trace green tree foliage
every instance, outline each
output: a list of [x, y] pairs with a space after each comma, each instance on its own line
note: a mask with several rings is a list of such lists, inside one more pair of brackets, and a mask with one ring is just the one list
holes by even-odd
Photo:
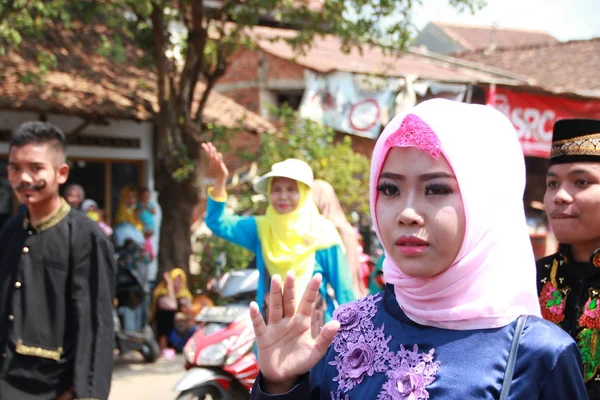
[[[125, 43], [132, 43], [141, 50], [140, 62], [154, 72], [159, 110], [156, 116], [156, 160], [155, 181], [164, 215], [158, 264], [162, 271], [177, 266], [187, 266], [191, 249], [189, 223], [194, 205], [198, 202], [202, 164], [199, 143], [211, 138], [211, 131], [203, 121], [204, 110], [210, 93], [219, 78], [224, 75], [235, 51], [242, 47], [254, 47], [252, 27], [263, 24], [291, 28], [294, 34], [272, 39], [287, 42], [300, 54], [309, 48], [315, 37], [330, 34], [340, 37], [344, 51], [371, 45], [381, 45], [391, 52], [402, 48], [409, 38], [410, 14], [417, 0], [326, 0], [321, 3], [311, 0], [49, 0], [0, 0], [0, 52], [5, 52], [9, 46], [19, 46], [25, 36], [42, 37], [47, 23], [67, 29], [73, 20], [103, 25], [110, 29], [99, 48], [89, 50], [121, 62], [125, 59]], [[305, 155], [318, 174], [339, 187], [350, 186], [351, 180], [342, 181], [334, 171], [336, 167], [324, 161], [324, 150], [311, 145], [314, 151]], [[340, 153], [336, 163], [349, 168], [357, 161], [345, 150], [350, 144], [342, 142], [331, 150]], [[473, 11], [483, 5], [483, 0], [448, 0], [454, 7]], [[294, 132], [311, 132], [302, 128], [292, 130], [287, 142], [291, 155], [300, 149], [294, 144], [301, 139]], [[343, 195], [342, 201], [347, 204], [360, 203], [358, 191]], [[53, 57], [41, 56], [40, 63], [47, 69], [53, 66]], [[198, 94], [196, 90], [203, 82], [205, 88]], [[315, 137], [305, 139], [316, 142], [323, 139]], [[428, 0], [433, 8], [439, 0]]]

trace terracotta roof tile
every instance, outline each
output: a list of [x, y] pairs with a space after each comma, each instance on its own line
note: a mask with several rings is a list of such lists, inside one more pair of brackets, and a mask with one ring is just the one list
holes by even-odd
[[488, 53], [484, 51], [467, 52], [456, 55], [456, 57], [473, 62], [484, 64], [533, 78], [539, 86], [554, 92], [584, 93], [590, 91], [600, 91], [600, 75], [597, 68], [600, 64], [600, 38], [586, 40], [579, 40], [543, 45], [537, 45], [508, 48], [500, 48]]
[[[274, 42], [270, 39], [280, 36], [285, 37], [295, 35], [294, 31], [275, 28], [255, 27], [253, 31], [260, 48], [269, 53], [284, 59], [292, 60], [305, 67], [323, 73], [338, 71], [399, 77], [413, 75], [423, 79], [456, 82], [471, 82], [497, 80], [506, 76], [477, 68], [462, 66], [457, 63], [447, 62], [437, 60], [433, 57], [428, 57], [416, 51], [394, 55], [386, 54], [378, 47], [364, 47], [362, 54], [356, 48], [347, 54], [341, 51], [341, 41], [333, 36], [316, 37], [312, 46], [305, 55], [298, 55], [283, 41]], [[450, 56], [444, 59], [451, 60]]]
[[431, 22], [435, 25], [446, 32], [446, 34], [458, 42], [468, 50], [478, 50], [488, 48], [493, 42], [496, 47], [518, 46], [540, 44], [558, 43], [559, 41], [547, 32], [509, 28], [478, 26], [472, 26], [439, 22]]
[[[101, 42], [101, 35], [110, 33], [106, 27], [101, 25], [85, 25], [75, 22], [70, 29], [50, 25], [45, 29], [41, 38], [34, 40], [25, 40], [17, 50], [11, 50], [4, 56], [0, 56], [0, 109], [58, 113], [91, 117], [104, 117], [120, 119], [151, 120], [158, 109], [156, 94], [156, 76], [152, 71], [139, 67], [142, 51], [130, 45], [126, 45], [125, 62], [116, 62], [98, 54], [96, 50]], [[273, 126], [266, 120], [225, 96], [212, 91], [205, 110], [205, 121], [232, 128], [237, 126], [237, 120], [243, 120], [245, 131], [254, 132], [273, 131]], [[57, 63], [55, 68], [43, 75], [43, 84], [38, 79], [28, 83], [27, 78], [39, 72], [39, 64], [37, 58], [41, 51], [56, 55]], [[199, 83], [196, 95], [200, 96], [205, 87], [203, 83]]]

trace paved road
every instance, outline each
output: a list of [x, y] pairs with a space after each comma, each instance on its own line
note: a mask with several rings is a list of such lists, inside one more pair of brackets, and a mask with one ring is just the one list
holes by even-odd
[[172, 360], [159, 359], [155, 364], [150, 364], [144, 363], [140, 356], [135, 353], [129, 353], [122, 357], [116, 357], [110, 396], [108, 400], [172, 400], [176, 399], [176, 394], [173, 390], [174, 385], [185, 373], [183, 356], [178, 355]]

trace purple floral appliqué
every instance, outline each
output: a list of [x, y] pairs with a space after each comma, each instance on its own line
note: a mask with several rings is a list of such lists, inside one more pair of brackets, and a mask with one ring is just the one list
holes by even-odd
[[386, 362], [391, 356], [388, 346], [391, 337], [385, 338], [384, 326], [376, 330], [371, 320], [377, 312], [376, 303], [382, 300], [381, 295], [371, 295], [352, 303], [345, 304], [337, 308], [333, 317], [340, 322], [340, 330], [334, 339], [333, 344], [334, 350], [338, 353], [329, 364], [336, 366], [339, 375], [332, 380], [338, 381], [338, 391], [346, 392], [361, 383], [365, 376], [371, 376], [376, 373], [386, 372]]
[[434, 159], [438, 159], [441, 153], [441, 147], [440, 142], [437, 136], [430, 126], [417, 116], [413, 114], [406, 115], [397, 131], [390, 135], [385, 142], [385, 148], [398, 147], [414, 147], [424, 152], [428, 152]]
[[380, 400], [422, 400], [429, 399], [429, 393], [425, 388], [435, 380], [435, 375], [438, 371], [440, 367], [440, 361], [433, 362], [434, 348], [427, 353], [418, 354], [418, 346], [414, 344], [413, 351], [406, 350], [402, 345], [399, 352], [394, 354], [390, 362], [390, 369], [386, 374], [388, 379], [384, 385], [377, 399]]

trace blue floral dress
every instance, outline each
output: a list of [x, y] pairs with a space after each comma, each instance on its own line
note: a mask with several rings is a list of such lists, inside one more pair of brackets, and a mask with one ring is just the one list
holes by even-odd
[[[261, 390], [260, 377], [255, 383], [252, 393], [252, 400], [277, 398], [287, 400], [325, 399], [330, 400], [347, 399], [376, 400], [407, 399], [413, 400], [434, 399], [498, 399], [500, 394], [516, 322], [498, 329], [450, 330], [420, 325], [409, 319], [399, 307], [392, 287], [388, 285], [385, 291], [338, 307], [333, 317], [340, 321], [341, 328], [323, 359], [307, 375], [300, 378], [296, 386], [288, 393], [277, 396], [267, 395]], [[539, 399], [570, 400], [587, 399], [582, 373], [581, 358], [577, 346], [570, 336], [557, 326], [542, 319], [530, 316], [524, 328], [519, 347], [509, 399]]]

